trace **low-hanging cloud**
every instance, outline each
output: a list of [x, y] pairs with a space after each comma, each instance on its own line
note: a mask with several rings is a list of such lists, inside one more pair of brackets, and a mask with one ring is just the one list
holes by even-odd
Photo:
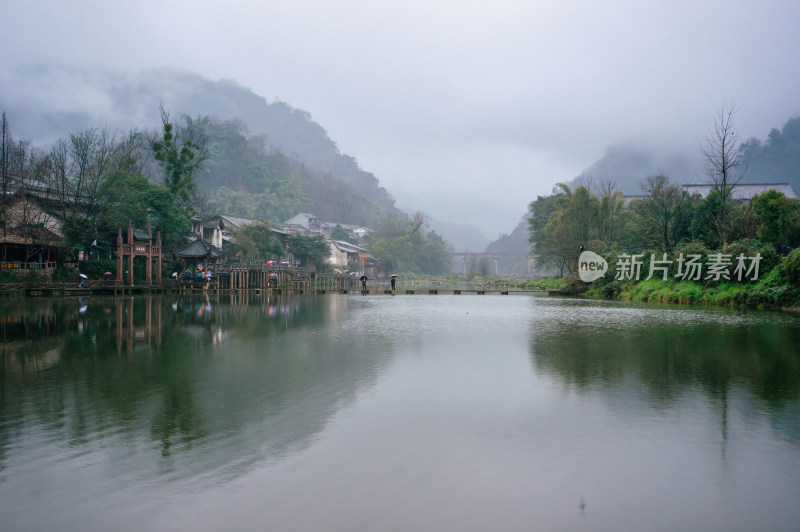
[[0, 45], [7, 51], [0, 69], [0, 102], [7, 111], [21, 114], [14, 130], [24, 131], [23, 121], [47, 123], [46, 113], [84, 113], [93, 121], [113, 114], [134, 127], [147, 126], [152, 117], [92, 89], [93, 73], [108, 69], [132, 72], [130, 83], [158, 83], [157, 77], [137, 78], [140, 70], [163, 67], [185, 69], [211, 79], [233, 79], [268, 99], [278, 98], [309, 112], [344, 152], [353, 156], [410, 210], [423, 209], [436, 218], [474, 223], [491, 235], [512, 230], [534, 196], [549, 193], [554, 182], [573, 179], [603, 155], [609, 146], [634, 142], [681, 151], [693, 158], [720, 107], [734, 102], [739, 110], [736, 119], [743, 137], [762, 137], [800, 112], [795, 32], [800, 23], [800, 5], [790, 0], [733, 4], [716, 0], [700, 3], [684, 1], [656, 4], [628, 1], [599, 3], [590, 1], [538, 2], [410, 1], [394, 5], [363, 1], [233, 2], [211, 6], [183, 0], [167, 3], [148, 1], [130, 4], [42, 1], [14, 4], [0, 18]]

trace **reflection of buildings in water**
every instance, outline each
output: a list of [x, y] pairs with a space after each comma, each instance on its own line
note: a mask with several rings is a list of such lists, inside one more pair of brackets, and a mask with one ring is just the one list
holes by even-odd
[[212, 343], [215, 345], [220, 345], [227, 339], [228, 335], [223, 329], [217, 327], [212, 333]]
[[50, 336], [65, 325], [65, 320], [58, 320], [56, 312], [52, 306], [33, 303], [23, 300], [0, 307], [0, 375], [20, 375], [44, 370], [58, 363], [61, 359], [60, 339]]
[[[282, 294], [258, 296], [242, 307], [231, 306], [225, 296], [202, 300], [203, 316], [197, 316], [199, 298], [147, 297], [87, 298], [88, 311], [79, 315], [75, 299], [58, 312], [59, 330], [47, 338], [31, 338], [35, 346], [47, 345], [35, 367], [53, 364], [54, 378], [42, 373], [34, 386], [17, 386], [15, 400], [48, 403], [47, 415], [57, 422], [47, 424], [55, 442], [58, 437], [99, 450], [98, 439], [125, 434], [123, 446], [131, 446], [117, 456], [116, 471], [139, 475], [142, 461], [158, 460], [160, 469], [181, 478], [210, 474], [214, 479], [236, 477], [258, 464], [311, 445], [326, 424], [343, 406], [351, 404], [360, 390], [374, 382], [385, 360], [375, 356], [373, 344], [367, 350], [351, 343], [351, 337], [338, 335], [334, 340], [323, 334], [281, 334], [287, 329], [308, 324], [327, 326], [327, 301], [347, 299]], [[83, 320], [85, 333], [77, 333], [77, 320]], [[97, 333], [98, 348], [89, 345], [93, 333]], [[121, 353], [145, 355], [129, 359]], [[31, 353], [30, 343], [21, 348]], [[145, 358], [147, 363], [130, 363]], [[272, 308], [275, 318], [266, 316]]]
[[231, 295], [230, 303], [231, 307], [245, 309], [252, 309], [254, 305], [261, 309], [261, 312], [268, 317], [275, 317], [279, 316], [290, 317], [301, 310], [301, 300], [299, 294], [272, 294], [268, 293], [250, 294], [235, 293]]
[[[144, 346], [149, 353], [153, 347], [153, 343], [157, 347], [161, 345], [162, 318], [161, 313], [162, 301], [161, 297], [153, 297], [141, 298], [129, 297], [124, 299], [114, 299], [113, 304], [116, 311], [116, 321], [115, 334], [117, 350], [117, 354], [122, 354], [124, 348], [126, 355], [132, 355], [136, 343]], [[135, 323], [134, 318], [136, 311], [143, 305], [144, 307], [144, 323]]]
[[327, 310], [331, 315], [335, 316], [347, 312], [348, 302], [348, 297], [328, 297], [325, 302]]
[[16, 345], [3, 345], [0, 351], [0, 356], [2, 356], [2, 370], [0, 374], [10, 376], [42, 371], [57, 364], [61, 361], [61, 349], [56, 347], [37, 353], [31, 353], [30, 349], [32, 342], [28, 343], [20, 343]]

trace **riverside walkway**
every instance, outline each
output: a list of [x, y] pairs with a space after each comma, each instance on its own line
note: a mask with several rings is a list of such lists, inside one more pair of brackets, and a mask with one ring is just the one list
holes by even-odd
[[544, 289], [519, 289], [507, 287], [473, 286], [460, 288], [439, 286], [437, 281], [427, 282], [419, 279], [401, 280], [395, 290], [389, 289], [389, 281], [384, 279], [370, 279], [365, 290], [357, 276], [345, 274], [320, 274], [311, 269], [280, 265], [276, 266], [244, 264], [216, 266], [210, 278], [181, 275], [167, 279], [160, 279], [155, 285], [130, 285], [119, 279], [86, 279], [82, 282], [55, 283], [49, 282], [34, 282], [0, 283], [0, 295], [52, 296], [97, 294], [102, 295], [153, 294], [160, 293], [205, 294], [244, 293], [293, 293], [378, 295], [445, 294], [457, 295], [468, 294], [484, 295], [489, 294], [508, 295], [518, 293], [547, 293], [555, 295], [561, 292]]
[[78, 283], [0, 283], [0, 295], [50, 296], [121, 295], [171, 293], [194, 294], [217, 294], [251, 292], [257, 294], [269, 293], [277, 294], [352, 294], [368, 296], [373, 295], [482, 295], [497, 294], [502, 295], [544, 293], [551, 295], [561, 295], [559, 290], [537, 289], [486, 288], [440, 288], [420, 287], [391, 289], [378, 287], [364, 289], [352, 287], [342, 288], [321, 288], [314, 286], [292, 286], [241, 288], [223, 287], [214, 282], [200, 282], [186, 283], [169, 280], [160, 285], [145, 286], [141, 285], [126, 285], [97, 281], [88, 281], [82, 284]]
[[515, 294], [540, 293], [547, 293], [553, 295], [560, 294], [560, 291], [543, 289], [508, 289], [496, 288], [486, 289], [426, 288], [416, 288], [412, 289], [369, 289], [331, 290], [317, 289], [316, 294], [336, 293], [345, 294], [378, 295], [404, 295], [427, 294], [433, 295], [444, 294], [458, 295], [467, 294], [481, 295], [492, 294], [506, 295]]

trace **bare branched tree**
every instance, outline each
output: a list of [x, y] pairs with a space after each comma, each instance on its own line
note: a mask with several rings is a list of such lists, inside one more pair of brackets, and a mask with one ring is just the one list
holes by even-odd
[[[9, 154], [11, 139], [6, 113], [2, 112], [2, 120], [0, 124], [0, 194], [0, 211], [5, 212], [8, 198], [10, 182], [11, 177], [9, 171]], [[3, 225], [0, 228], [3, 232], [4, 237], [6, 233], [6, 224], [5, 217], [2, 215], [0, 222]]]
[[151, 142], [151, 147], [154, 159], [160, 164], [163, 174], [163, 183], [181, 202], [188, 212], [192, 212], [197, 188], [194, 177], [205, 168], [206, 163], [210, 156], [206, 146], [206, 138], [203, 132], [204, 126], [208, 119], [200, 119], [196, 121], [185, 115], [181, 116], [183, 124], [179, 127], [171, 121], [168, 112], [162, 104], [160, 109], [163, 131], [159, 136], [154, 135]]
[[429, 221], [429, 217], [421, 211], [417, 211], [412, 217], [411, 222], [410, 220], [411, 232], [412, 234], [419, 231], [428, 225]]
[[389, 238], [403, 234], [406, 229], [408, 221], [407, 215], [400, 213], [386, 212], [378, 221], [374, 237], [378, 239], [385, 238]]
[[721, 108], [719, 112], [715, 117], [713, 130], [708, 133], [706, 144], [701, 149], [705, 162], [707, 174], [723, 201], [730, 200], [733, 189], [745, 178], [748, 170], [748, 163], [745, 157], [745, 149], [733, 120], [736, 110], [735, 104]]
[[705, 160], [706, 172], [714, 186], [714, 190], [719, 194], [721, 201], [720, 205], [713, 217], [713, 223], [722, 243], [723, 247], [727, 245], [728, 237], [731, 232], [731, 210], [730, 202], [734, 188], [746, 177], [748, 169], [748, 162], [745, 156], [745, 147], [741, 140], [733, 119], [736, 112], [736, 105], [730, 104], [727, 108], [722, 106], [714, 121], [714, 129], [708, 133], [706, 145], [701, 149]]
[[624, 198], [622, 192], [618, 190], [616, 182], [609, 180], [602, 180], [599, 185], [599, 190], [597, 195], [599, 199], [598, 212], [598, 239], [608, 243], [613, 242], [618, 232], [619, 219], [624, 208]]
[[492, 265], [489, 258], [485, 256], [480, 256], [477, 261], [475, 268], [477, 273], [481, 275], [484, 279], [489, 277], [492, 272]]
[[648, 196], [643, 199], [631, 201], [630, 209], [640, 217], [646, 230], [651, 239], [659, 244], [663, 251], [670, 252], [675, 244], [675, 230], [679, 215], [678, 208], [682, 201], [682, 193], [680, 187], [671, 183], [663, 174], [646, 178], [641, 184], [642, 191]]
[[51, 194], [41, 176], [47, 169], [49, 164], [48, 158], [25, 142], [16, 143], [7, 136], [5, 174], [6, 178], [2, 208], [0, 212], [0, 222], [3, 228], [3, 237], [8, 241], [23, 245], [26, 253], [25, 261], [50, 247], [59, 246], [61, 239], [58, 218], [53, 215], [55, 203]]

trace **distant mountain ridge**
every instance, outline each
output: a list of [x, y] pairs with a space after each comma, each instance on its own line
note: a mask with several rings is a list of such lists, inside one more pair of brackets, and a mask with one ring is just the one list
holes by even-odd
[[[279, 151], [289, 162], [273, 155], [272, 160], [284, 172], [304, 175], [305, 188], [313, 203], [307, 207], [321, 217], [332, 218], [353, 211], [350, 219], [336, 219], [343, 223], [373, 224], [386, 211], [400, 212], [395, 206], [395, 200], [374, 175], [359, 168], [356, 158], [342, 153], [323, 127], [312, 119], [311, 114], [281, 101], [268, 102], [265, 98], [232, 80], [211, 80], [190, 72], [167, 69], [151, 69], [136, 73], [104, 70], [92, 71], [49, 66], [31, 68], [19, 72], [16, 80], [0, 80], [0, 108], [7, 112], [15, 138], [30, 140], [34, 145], [45, 147], [58, 139], [90, 127], [108, 127], [122, 132], [160, 127], [160, 104], [169, 111], [174, 120], [184, 114], [192, 118], [210, 116], [216, 121], [238, 121], [246, 126], [246, 134], [263, 137], [268, 147]], [[453, 224], [439, 223], [435, 230], [445, 238], [463, 242], [468, 229]], [[331, 196], [325, 192], [337, 191], [339, 199], [348, 196], [347, 205], [330, 205]], [[225, 184], [218, 177], [206, 180], [206, 185], [218, 187]], [[19, 86], [37, 86], [35, 93], [20, 90]], [[72, 100], [66, 95], [77, 95]]]
[[617, 189], [628, 195], [641, 193], [640, 182], [648, 177], [662, 174], [679, 183], [694, 182], [703, 171], [700, 162], [699, 157], [691, 158], [685, 154], [677, 152], [666, 152], [643, 146], [627, 145], [616, 145], [608, 148], [602, 158], [591, 165], [578, 176], [567, 184], [578, 186], [589, 183], [599, 184], [605, 181], [609, 181], [616, 184]]
[[267, 143], [286, 155], [352, 186], [368, 196], [388, 196], [373, 174], [360, 169], [355, 158], [341, 153], [322, 126], [313, 121], [310, 114], [280, 101], [268, 103], [265, 98], [231, 80], [214, 81], [189, 72], [163, 69], [147, 70], [137, 74], [120, 71], [104, 71], [90, 72], [60, 68], [46, 74], [50, 82], [64, 90], [95, 97], [91, 99], [81, 98], [67, 107], [24, 99], [8, 101], [0, 95], [0, 106], [7, 111], [17, 136], [38, 143], [50, 143], [59, 138], [86, 128], [107, 126], [121, 131], [156, 127], [160, 125], [159, 106], [163, 105], [175, 119], [183, 114], [191, 117], [208, 116], [221, 120], [239, 119], [251, 134], [266, 136]]
[[[662, 174], [679, 184], [694, 184], [707, 182], [699, 151], [693, 158], [684, 153], [659, 151], [648, 147], [629, 145], [610, 146], [603, 157], [591, 165], [578, 176], [567, 182], [573, 187], [589, 184], [597, 185], [604, 181], [612, 181], [624, 194], [631, 195], [642, 194], [640, 182], [647, 177]], [[780, 130], [774, 127], [770, 132], [765, 142], [752, 138], [744, 142], [745, 155], [749, 165], [746, 183], [788, 183], [794, 190], [796, 194], [800, 193], [800, 117], [793, 117], [788, 120]], [[488, 245], [487, 252], [525, 252], [530, 248], [527, 239], [527, 212], [510, 235], [506, 235]]]

